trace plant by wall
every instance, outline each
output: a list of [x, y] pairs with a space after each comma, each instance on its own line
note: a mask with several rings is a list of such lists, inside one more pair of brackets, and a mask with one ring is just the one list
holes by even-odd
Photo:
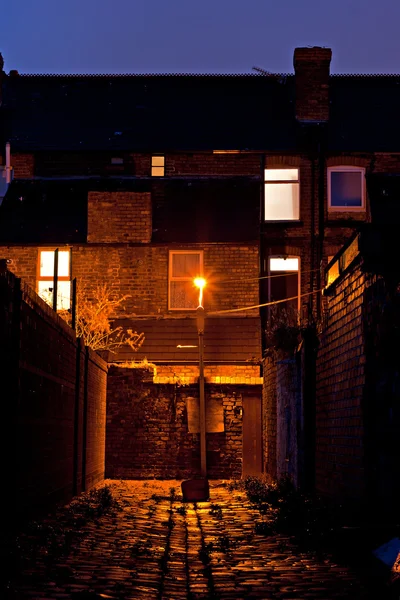
[[[77, 287], [76, 312], [76, 331], [77, 337], [82, 338], [86, 346], [97, 351], [109, 351], [115, 353], [117, 349], [124, 345], [128, 345], [133, 350], [138, 350], [144, 341], [144, 334], [118, 326], [113, 326], [113, 317], [118, 309], [123, 309], [123, 302], [130, 296], [126, 295], [118, 297], [112, 294], [106, 283], [91, 287], [84, 284]], [[59, 315], [71, 325], [71, 311], [60, 311]]]
[[316, 331], [317, 325], [313, 317], [302, 317], [299, 311], [291, 306], [285, 308], [280, 305], [275, 305], [270, 308], [270, 311], [265, 332], [267, 347], [268, 350], [284, 356], [293, 356], [307, 331]]

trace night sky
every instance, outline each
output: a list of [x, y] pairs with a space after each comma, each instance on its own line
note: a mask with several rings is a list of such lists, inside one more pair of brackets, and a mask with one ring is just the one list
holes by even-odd
[[295, 46], [329, 46], [333, 49], [332, 73], [400, 73], [400, 2], [396, 0], [380, 0], [374, 3], [363, 0], [282, 0], [274, 2], [267, 0], [14, 0], [3, 3], [0, 21], [0, 49], [5, 61], [5, 70], [15, 69], [22, 73], [153, 73], [157, 72], [228, 73], [252, 72], [252, 67], [259, 67], [268, 71], [287, 73], [293, 72], [292, 61]]

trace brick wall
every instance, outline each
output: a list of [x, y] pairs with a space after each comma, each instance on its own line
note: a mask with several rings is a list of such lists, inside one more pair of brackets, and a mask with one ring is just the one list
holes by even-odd
[[266, 477], [271, 480], [276, 480], [277, 476], [277, 395], [276, 384], [277, 368], [275, 358], [271, 355], [267, 355], [263, 362], [263, 391], [262, 414], [263, 424], [264, 468]]
[[329, 118], [329, 68], [332, 55], [332, 51], [328, 48], [316, 47], [310, 47], [306, 48], [296, 48], [294, 54], [295, 83], [296, 89], [296, 118], [302, 121], [327, 121]]
[[334, 286], [328, 299], [326, 318], [320, 340], [317, 363], [316, 438], [316, 488], [320, 493], [345, 498], [353, 498], [362, 497], [365, 493], [363, 403], [365, 376], [365, 355], [362, 316], [362, 309], [365, 290], [370, 284], [369, 278], [358, 268], [353, 268]]
[[[260, 372], [260, 367], [257, 365], [211, 365], [204, 366], [204, 374], [206, 382], [213, 383], [234, 384], [238, 383], [255, 385], [261, 383]], [[199, 369], [198, 365], [180, 365], [157, 365], [157, 372], [155, 378], [155, 382], [160, 383], [170, 383], [179, 377], [179, 381], [185, 384], [194, 383], [198, 380], [199, 374]]]
[[[7, 395], [3, 398], [5, 409], [2, 438], [9, 440], [7, 473], [10, 477], [10, 510], [28, 514], [52, 505], [56, 502], [69, 500], [74, 494], [104, 478], [104, 449], [106, 364], [93, 353], [82, 348], [73, 331], [26, 284], [22, 286], [12, 273], [4, 270], [0, 275], [0, 302], [1, 310], [2, 352], [6, 354], [1, 362], [1, 375]], [[91, 420], [87, 427], [86, 450], [83, 443], [84, 407], [86, 401], [86, 414]], [[85, 361], [87, 365], [86, 376], [84, 368]]]
[[11, 161], [11, 165], [13, 169], [13, 177], [16, 179], [21, 179], [30, 178], [34, 177], [35, 171], [35, 156], [32, 154], [28, 154], [19, 153], [15, 154], [12, 154]]
[[93, 192], [88, 193], [88, 233], [87, 242], [118, 243], [147, 243], [151, 241], [152, 229], [151, 195], [147, 193], [121, 192]]
[[[128, 318], [140, 315], [162, 315], [168, 313], [168, 269], [169, 247], [152, 245], [103, 245], [91, 244], [73, 247], [72, 276], [90, 286], [106, 282], [115, 296], [129, 295], [119, 316]], [[219, 244], [190, 245], [190, 249], [204, 249], [204, 271], [209, 283], [205, 295], [205, 307], [208, 312], [258, 304], [258, 245]], [[17, 276], [22, 277], [31, 287], [36, 288], [38, 247], [9, 246], [0, 248], [2, 257], [13, 260], [10, 266]], [[256, 309], [245, 314], [258, 314]], [[178, 246], [183, 249], [189, 246]], [[177, 249], [177, 245], [170, 248]]]
[[187, 153], [185, 154], [167, 154], [165, 158], [165, 168], [166, 176], [212, 175], [230, 175], [234, 176], [241, 175], [248, 175], [259, 176], [260, 172], [260, 159], [258, 155], [254, 154], [235, 155], [225, 154], [195, 153], [191, 154]]
[[[188, 432], [187, 398], [198, 398], [198, 386], [155, 385], [152, 381], [153, 374], [142, 370], [117, 367], [110, 367], [107, 392], [106, 471], [106, 477], [119, 478], [185, 478], [198, 475], [200, 467], [199, 434]], [[238, 386], [232, 387], [228, 386], [206, 385], [206, 400], [217, 399], [223, 404], [225, 431], [218, 433], [207, 433], [207, 455], [208, 473], [211, 478], [241, 477], [242, 464], [242, 427], [241, 418], [235, 408], [241, 408], [243, 390]]]

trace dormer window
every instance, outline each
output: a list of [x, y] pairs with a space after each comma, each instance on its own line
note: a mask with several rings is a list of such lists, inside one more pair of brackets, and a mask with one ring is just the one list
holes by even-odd
[[347, 166], [335, 166], [333, 167], [328, 167], [327, 175], [328, 177], [328, 211], [352, 212], [357, 211], [365, 211], [365, 169], [361, 167]]
[[151, 165], [151, 175], [154, 177], [163, 177], [165, 173], [165, 157], [162, 155], [154, 155], [152, 156]]

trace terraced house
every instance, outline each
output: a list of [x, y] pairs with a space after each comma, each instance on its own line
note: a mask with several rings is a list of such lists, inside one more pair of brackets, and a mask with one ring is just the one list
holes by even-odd
[[[309, 46], [294, 51], [294, 74], [273, 74], [258, 71], [247, 75], [25, 75], [1, 70], [1, 162], [0, 255], [9, 261], [9, 268], [51, 303], [54, 286], [54, 251], [58, 250], [58, 308], [70, 308], [71, 280], [91, 286], [106, 283], [115, 297], [128, 296], [115, 318], [119, 324], [145, 334], [145, 342], [135, 354], [126, 346], [115, 355], [109, 377], [106, 469], [111, 476], [188, 476], [198, 468], [197, 378], [199, 374], [198, 291], [192, 284], [195, 277], [205, 277], [204, 371], [208, 406], [207, 455], [210, 476], [226, 477], [266, 471], [276, 476], [276, 461], [270, 448], [276, 443], [276, 408], [266, 385], [262, 402], [262, 360], [269, 341], [263, 333], [271, 321], [271, 303], [293, 308], [306, 322], [322, 316], [323, 269], [359, 224], [371, 220], [366, 182], [371, 174], [399, 172], [397, 97], [399, 93], [398, 77], [330, 75], [331, 49]], [[144, 359], [157, 366], [149, 381], [137, 383], [136, 372], [126, 364]]]

